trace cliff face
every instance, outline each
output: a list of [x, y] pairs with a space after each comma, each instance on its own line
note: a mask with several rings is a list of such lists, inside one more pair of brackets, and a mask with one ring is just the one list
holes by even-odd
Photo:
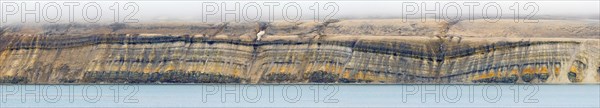
[[[198, 24], [182, 26], [147, 24], [132, 25], [120, 30], [111, 30], [107, 27], [99, 26], [90, 31], [109, 31], [105, 34], [84, 32], [80, 30], [74, 33], [73, 29], [83, 29], [66, 27], [63, 34], [55, 33], [61, 29], [47, 30], [42, 34], [12, 31], [1, 36], [2, 48], [0, 54], [0, 83], [166, 83], [348, 83], [439, 83], [443, 84], [454, 83], [462, 84], [479, 83], [600, 83], [600, 46], [597, 34], [599, 26], [586, 26], [581, 29], [596, 28], [576, 33], [577, 37], [562, 37], [558, 35], [550, 35], [543, 37], [528, 38], [515, 36], [491, 36], [479, 33], [482, 29], [467, 29], [477, 24], [459, 23], [450, 28], [434, 23], [402, 23], [395, 20], [348, 20], [321, 23], [297, 23], [275, 22], [267, 24], [267, 35], [260, 41], [256, 41], [258, 29], [261, 24], [241, 24], [237, 23], [209, 24]], [[539, 32], [573, 33], [568, 31], [552, 30]], [[533, 33], [518, 32], [522, 35], [537, 35]], [[567, 23], [573, 26], [580, 26], [580, 23]]]

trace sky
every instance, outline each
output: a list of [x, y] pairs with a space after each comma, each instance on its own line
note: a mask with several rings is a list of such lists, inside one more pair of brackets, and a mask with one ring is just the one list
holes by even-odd
[[308, 20], [321, 21], [329, 19], [401, 18], [426, 18], [436, 17], [440, 19], [471, 19], [486, 18], [493, 19], [497, 18], [512, 19], [516, 18], [525, 20], [530, 19], [600, 19], [600, 1], [501, 1], [376, 1], [189, 1], [185, 0], [175, 1], [150, 0], [140, 1], [114, 1], [110, 0], [92, 1], [17, 1], [3, 0], [0, 4], [0, 19], [3, 24], [26, 23], [61, 23], [76, 22], [80, 23], [143, 22], [171, 21], [190, 22], [229, 22], [233, 21], [242, 22], [269, 21], [280, 20], [291, 21]]

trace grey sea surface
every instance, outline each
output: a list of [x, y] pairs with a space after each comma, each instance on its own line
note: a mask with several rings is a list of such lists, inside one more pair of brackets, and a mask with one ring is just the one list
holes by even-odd
[[21, 107], [139, 107], [462, 107], [591, 107], [596, 108], [600, 107], [600, 85], [595, 84], [583, 85], [510, 85], [506, 84], [496, 85], [466, 85], [434, 84], [414, 85], [376, 84], [261, 84], [257, 85], [237, 84], [182, 84], [172, 85], [165, 85], [0, 85], [0, 108]]

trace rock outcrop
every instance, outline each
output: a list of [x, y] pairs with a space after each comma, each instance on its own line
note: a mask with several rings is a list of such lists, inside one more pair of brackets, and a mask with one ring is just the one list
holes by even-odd
[[[536, 26], [509, 24], [489, 24], [480, 21], [443, 23], [433, 22], [424, 23], [417, 21], [402, 22], [398, 20], [332, 20], [327, 22], [280, 22], [262, 23], [168, 24], [82, 25], [78, 24], [48, 25], [39, 28], [24, 26], [12, 30], [6, 29], [0, 40], [0, 83], [52, 84], [75, 83], [261, 83], [354, 83], [419, 84], [423, 83], [444, 84], [498, 83], [547, 83], [551, 84], [564, 83], [600, 83], [600, 39], [598, 22], [572, 21], [544, 21]], [[256, 40], [256, 35], [261, 29], [266, 32], [260, 41]]]

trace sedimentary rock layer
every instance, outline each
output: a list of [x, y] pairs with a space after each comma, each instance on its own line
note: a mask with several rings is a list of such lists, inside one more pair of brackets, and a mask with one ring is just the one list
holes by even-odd
[[[279, 22], [267, 23], [267, 37], [256, 42], [257, 24], [224, 23], [220, 24], [200, 24], [180, 26], [150, 24], [122, 25], [124, 29], [116, 29], [104, 26], [85, 26], [97, 30], [74, 30], [73, 24], [65, 27], [51, 26], [58, 29], [44, 29], [42, 34], [28, 33], [26, 29], [4, 34], [1, 39], [0, 60], [0, 83], [196, 83], [375, 83], [398, 84], [430, 83], [443, 84], [499, 83], [600, 83], [600, 46], [598, 38], [598, 26], [585, 26], [583, 32], [576, 32], [574, 37], [553, 35], [545, 37], [530, 38], [514, 36], [492, 36], [476, 33], [482, 29], [459, 30], [463, 28], [472, 28], [473, 23], [457, 23], [451, 27], [438, 23], [401, 23], [394, 20], [346, 20], [321, 23], [295, 23]], [[522, 35], [537, 35], [533, 33], [518, 32]], [[572, 26], [582, 25], [579, 23], [568, 23]], [[552, 29], [557, 33], [568, 32]], [[103, 34], [92, 31], [109, 32]]]

